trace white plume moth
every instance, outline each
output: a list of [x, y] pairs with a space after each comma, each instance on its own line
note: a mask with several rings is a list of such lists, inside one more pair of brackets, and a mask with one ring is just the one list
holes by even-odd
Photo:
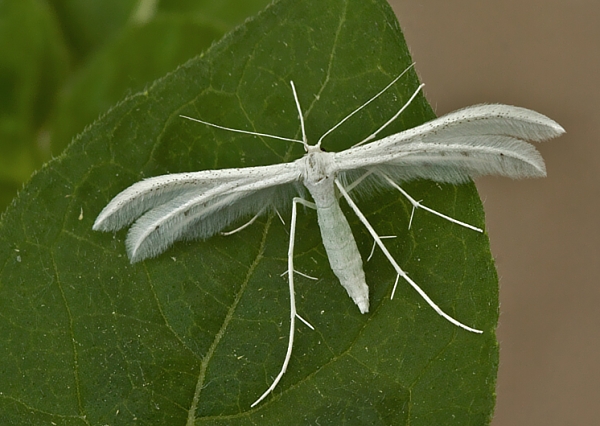
[[294, 293], [294, 265], [293, 258], [297, 209], [299, 203], [316, 209], [323, 242], [332, 270], [362, 313], [369, 312], [369, 295], [360, 254], [347, 220], [340, 208], [338, 200], [343, 197], [364, 225], [397, 273], [392, 298], [400, 277], [410, 284], [437, 313], [453, 324], [474, 333], [483, 332], [463, 324], [442, 311], [401, 268], [384, 245], [380, 237], [349, 195], [350, 190], [368, 179], [371, 185], [390, 187], [400, 191], [412, 204], [414, 209], [421, 208], [460, 225], [481, 232], [478, 228], [451, 218], [422, 205], [407, 194], [397, 183], [415, 179], [429, 179], [440, 182], [461, 183], [473, 177], [492, 174], [517, 178], [545, 176], [545, 166], [540, 154], [527, 141], [543, 141], [565, 133], [559, 124], [545, 116], [527, 109], [504, 105], [478, 105], [462, 109], [416, 127], [372, 142], [378, 133], [398, 117], [417, 95], [423, 86], [419, 86], [405, 105], [388, 121], [364, 140], [341, 152], [323, 152], [321, 143], [325, 137], [392, 86], [408, 71], [409, 67], [381, 91], [330, 129], [313, 145], [308, 144], [303, 115], [293, 81], [291, 86], [300, 121], [302, 140], [234, 129], [188, 117], [182, 117], [224, 130], [301, 143], [307, 154], [292, 162], [266, 166], [204, 171], [164, 175], [143, 180], [122, 191], [107, 205], [96, 219], [93, 230], [114, 231], [135, 222], [129, 231], [126, 242], [127, 252], [132, 263], [158, 255], [178, 240], [211, 237], [239, 218], [255, 214], [251, 221], [232, 232], [237, 232], [253, 222], [260, 215], [274, 210], [299, 191], [299, 185], [304, 185], [313, 199], [313, 203], [297, 196], [293, 198], [288, 258], [288, 276], [290, 299], [290, 327], [287, 352], [281, 370], [269, 388], [252, 405], [256, 405], [274, 389], [285, 372], [292, 353], [296, 317], [302, 319], [296, 312]]

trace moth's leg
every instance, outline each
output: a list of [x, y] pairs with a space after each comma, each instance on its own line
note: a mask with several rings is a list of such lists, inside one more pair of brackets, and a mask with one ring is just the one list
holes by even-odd
[[291, 221], [290, 230], [290, 237], [288, 251], [288, 277], [290, 300], [290, 327], [287, 350], [283, 364], [281, 369], [271, 385], [250, 407], [254, 407], [270, 394], [278, 384], [286, 370], [291, 358], [295, 331], [295, 320], [297, 316], [311, 328], [313, 328], [311, 325], [298, 315], [296, 311], [294, 285], [294, 271], [293, 256], [295, 239], [295, 235], [297, 212], [297, 204], [300, 203], [311, 207], [312, 204], [303, 199], [295, 197], [293, 200]]
[[[351, 191], [369, 176], [375, 172], [371, 171], [367, 171], [357, 179], [347, 186], [346, 185], [345, 189], [348, 194]], [[374, 240], [374, 242], [371, 251], [369, 255], [366, 260], [366, 262], [369, 262], [373, 255], [377, 244]], [[380, 236], [381, 239], [386, 239], [395, 238], [398, 236], [392, 235], [388, 236]], [[342, 195], [340, 192], [338, 199], [342, 197]], [[410, 230], [410, 224], [409, 227]]]
[[419, 201], [417, 201], [413, 198], [390, 178], [386, 175], [382, 173], [379, 173], [390, 185], [402, 193], [408, 200], [412, 204], [413, 208], [409, 222], [409, 230], [412, 223], [414, 212], [417, 208], [420, 208], [431, 213], [451, 222], [475, 231], [483, 233], [482, 229], [469, 224], [465, 223], [453, 218], [443, 214], [424, 205]]
[[[316, 205], [313, 203], [301, 198], [297, 197], [293, 199], [293, 203], [292, 222], [290, 229], [294, 233], [290, 232], [290, 247], [288, 251], [288, 266], [293, 266], [293, 254], [295, 239], [296, 215], [296, 204], [299, 203], [309, 208], [316, 209]], [[309, 275], [296, 270], [292, 269], [292, 273], [300, 275], [308, 279], [314, 280], [318, 280], [317, 276], [316, 278]], [[313, 326], [296, 312], [296, 317], [299, 319], [312, 330], [315, 330]], [[290, 272], [288, 268], [288, 275]]]
[[[302, 204], [306, 207], [316, 210], [316, 205], [313, 203], [299, 197], [295, 197], [297, 198], [294, 198], [294, 203], [298, 203]], [[299, 271], [293, 271], [297, 274], [309, 279], [317, 281], [319, 279]], [[285, 226], [285, 223], [277, 210], [276, 211], [280, 219]], [[282, 276], [290, 272], [287, 270], [280, 274], [280, 276]], [[295, 228], [295, 223], [294, 225], [294, 230]]]
[[246, 223], [239, 227], [231, 231], [223, 232], [219, 233], [223, 236], [228, 236], [236, 233], [242, 230], [251, 225], [255, 222], [257, 218], [263, 214], [266, 208], [262, 208], [259, 212]]
[[[402, 269], [391, 255], [374, 229], [343, 187], [340, 182], [336, 178], [335, 182], [338, 188], [350, 206], [374, 239], [396, 271], [399, 277], [400, 276], [411, 285], [428, 304], [441, 316], [453, 324], [468, 331], [476, 333], [481, 333], [484, 331], [472, 328], [460, 322], [444, 312], [439, 306], [432, 301], [429, 297]], [[396, 280], [396, 286], [398, 280]], [[393, 291], [395, 293], [395, 287]]]
[[350, 184], [345, 188], [348, 193], [350, 192], [357, 186], [365, 179], [372, 174], [373, 174], [373, 171], [367, 171], [361, 176]]

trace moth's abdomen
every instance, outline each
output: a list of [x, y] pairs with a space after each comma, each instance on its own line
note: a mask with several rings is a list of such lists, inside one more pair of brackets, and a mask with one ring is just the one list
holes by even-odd
[[368, 287], [366, 283], [362, 260], [349, 225], [336, 199], [332, 203], [323, 207], [318, 205], [317, 212], [319, 225], [323, 241], [329, 260], [332, 269], [342, 285], [359, 308], [362, 314], [368, 312], [369, 304]]
[[312, 146], [309, 151], [300, 161], [304, 170], [303, 183], [312, 195], [317, 208], [318, 222], [324, 246], [332, 269], [349, 295], [362, 313], [368, 312], [369, 306], [368, 287], [366, 283], [361, 257], [349, 225], [339, 205], [334, 185], [335, 174], [332, 154], [322, 152], [319, 146]]

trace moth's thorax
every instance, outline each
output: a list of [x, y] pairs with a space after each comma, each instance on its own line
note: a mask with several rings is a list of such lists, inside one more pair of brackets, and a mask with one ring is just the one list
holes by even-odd
[[302, 170], [303, 170], [303, 181], [311, 185], [315, 185], [326, 179], [335, 178], [334, 167], [334, 157], [332, 153], [324, 152], [317, 146], [310, 146], [306, 155], [300, 160], [303, 164]]
[[306, 155], [298, 161], [303, 162], [302, 172], [303, 170], [303, 182], [313, 197], [318, 206], [323, 201], [329, 201], [334, 191], [335, 170], [334, 163], [334, 158], [333, 154], [322, 151], [318, 146], [310, 146]]

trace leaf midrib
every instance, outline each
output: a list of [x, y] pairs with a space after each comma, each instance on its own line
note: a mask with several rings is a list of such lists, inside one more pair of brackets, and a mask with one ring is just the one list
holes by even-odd
[[270, 228], [273, 220], [273, 214], [269, 214], [263, 232], [258, 252], [247, 273], [226, 315], [222, 324], [201, 363], [200, 367], [200, 371], [196, 385], [192, 402], [188, 411], [186, 426], [193, 426], [195, 422], [197, 409], [200, 399], [200, 395], [202, 391], [206, 377], [206, 372], [214, 354], [223, 337], [225, 337], [226, 331], [234, 316], [234, 314], [252, 276], [264, 257], [264, 253]]

